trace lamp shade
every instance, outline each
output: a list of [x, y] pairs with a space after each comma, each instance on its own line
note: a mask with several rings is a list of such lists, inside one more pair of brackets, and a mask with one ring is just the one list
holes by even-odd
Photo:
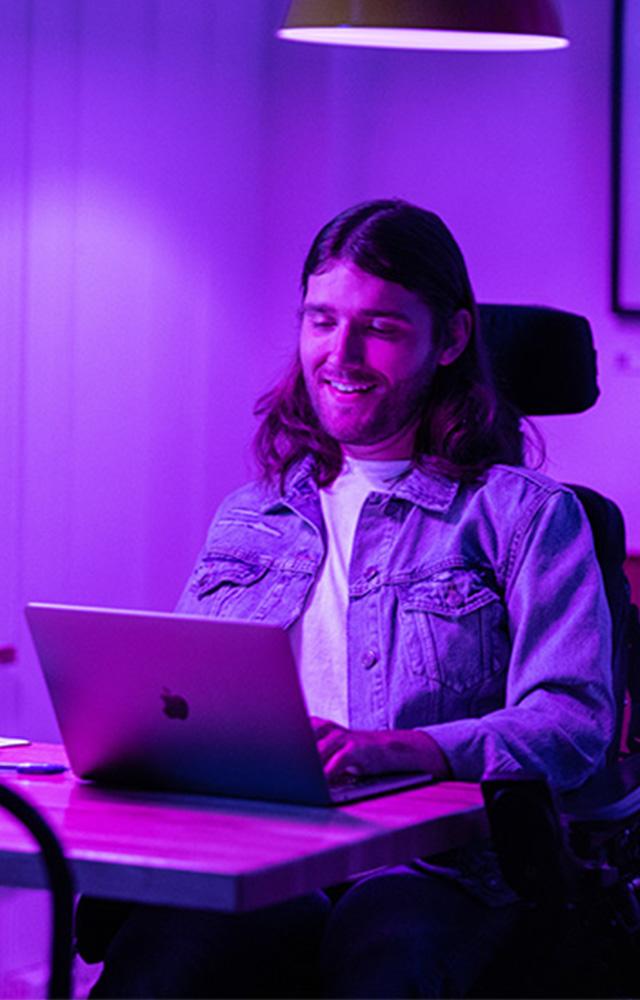
[[568, 45], [558, 14], [551, 0], [291, 0], [283, 26], [276, 34], [283, 39], [321, 43], [393, 48], [506, 51], [560, 48]]

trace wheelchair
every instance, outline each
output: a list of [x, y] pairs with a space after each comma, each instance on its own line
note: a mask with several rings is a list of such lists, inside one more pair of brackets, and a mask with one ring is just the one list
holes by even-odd
[[[623, 568], [626, 555], [624, 522], [619, 508], [610, 500], [584, 486], [571, 485], [589, 519], [612, 618], [612, 677], [617, 706], [617, 729], [604, 770], [577, 790], [558, 797], [540, 774], [486, 775], [481, 784], [492, 837], [504, 877], [523, 902], [523, 919], [473, 991], [473, 997], [570, 998], [605, 997], [640, 998], [640, 621]], [[588, 320], [564, 311], [534, 307], [481, 305], [481, 322], [495, 376], [504, 394], [527, 416], [584, 412], [598, 397], [595, 351]]]

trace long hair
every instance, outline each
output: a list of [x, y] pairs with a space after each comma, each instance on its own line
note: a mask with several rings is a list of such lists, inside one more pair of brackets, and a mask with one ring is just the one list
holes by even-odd
[[[427, 455], [439, 471], [462, 482], [477, 479], [494, 463], [523, 464], [524, 442], [519, 412], [502, 398], [493, 382], [480, 333], [477, 307], [462, 252], [449, 230], [437, 215], [401, 200], [375, 200], [347, 209], [323, 227], [312, 243], [303, 268], [301, 286], [304, 300], [310, 275], [326, 272], [338, 261], [348, 261], [372, 275], [398, 284], [416, 295], [431, 309], [435, 344], [439, 346], [446, 340], [449, 323], [461, 308], [471, 315], [471, 334], [466, 348], [451, 365], [437, 367], [425, 400], [414, 444], [413, 462]], [[270, 482], [279, 479], [281, 487], [290, 468], [309, 453], [314, 458], [314, 476], [321, 487], [333, 482], [343, 465], [340, 445], [323, 430], [310, 402], [298, 355], [280, 383], [259, 398], [254, 412], [261, 420], [254, 439], [254, 454], [263, 477]]]

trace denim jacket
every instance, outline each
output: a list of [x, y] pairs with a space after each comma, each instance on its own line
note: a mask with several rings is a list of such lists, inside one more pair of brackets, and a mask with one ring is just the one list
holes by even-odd
[[[599, 767], [613, 734], [614, 706], [611, 687], [610, 620], [589, 526], [572, 491], [534, 471], [495, 465], [480, 484], [462, 485], [435, 472], [426, 461], [397, 482], [388, 494], [372, 492], [364, 503], [355, 533], [349, 579], [348, 641], [350, 726], [356, 729], [419, 728], [431, 734], [443, 749], [456, 779], [476, 781], [488, 770], [538, 769], [559, 789], [575, 788]], [[212, 523], [204, 549], [178, 606], [180, 613], [247, 619], [289, 627], [300, 616], [324, 556], [326, 535], [309, 460], [290, 474], [283, 494], [251, 482], [224, 500]]]
[[[385, 493], [371, 492], [363, 505], [355, 533], [350, 569], [347, 631], [349, 716], [352, 729], [417, 728], [432, 735], [445, 753], [455, 780], [478, 781], [486, 771], [540, 770], [559, 791], [577, 787], [601, 765], [614, 730], [609, 614], [588, 521], [571, 490], [529, 469], [495, 465], [478, 484], [461, 484], [443, 476], [425, 459]], [[253, 482], [226, 497], [214, 518], [205, 546], [176, 610], [181, 613], [244, 619], [290, 627], [301, 614], [325, 554], [326, 534], [310, 460], [291, 470], [283, 492]], [[500, 882], [493, 864], [471, 851], [466, 866], [471, 889], [485, 882], [485, 898]], [[460, 852], [450, 873], [466, 881]], [[500, 901], [510, 897], [498, 888]]]

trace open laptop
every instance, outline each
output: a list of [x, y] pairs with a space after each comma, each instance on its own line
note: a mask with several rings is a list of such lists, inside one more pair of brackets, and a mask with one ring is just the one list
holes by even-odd
[[72, 769], [78, 777], [116, 786], [167, 790], [315, 805], [339, 804], [431, 781], [430, 775], [416, 773], [361, 779], [340, 787], [329, 783], [324, 775], [286, 630], [268, 625], [162, 613], [30, 603], [26, 615]]

